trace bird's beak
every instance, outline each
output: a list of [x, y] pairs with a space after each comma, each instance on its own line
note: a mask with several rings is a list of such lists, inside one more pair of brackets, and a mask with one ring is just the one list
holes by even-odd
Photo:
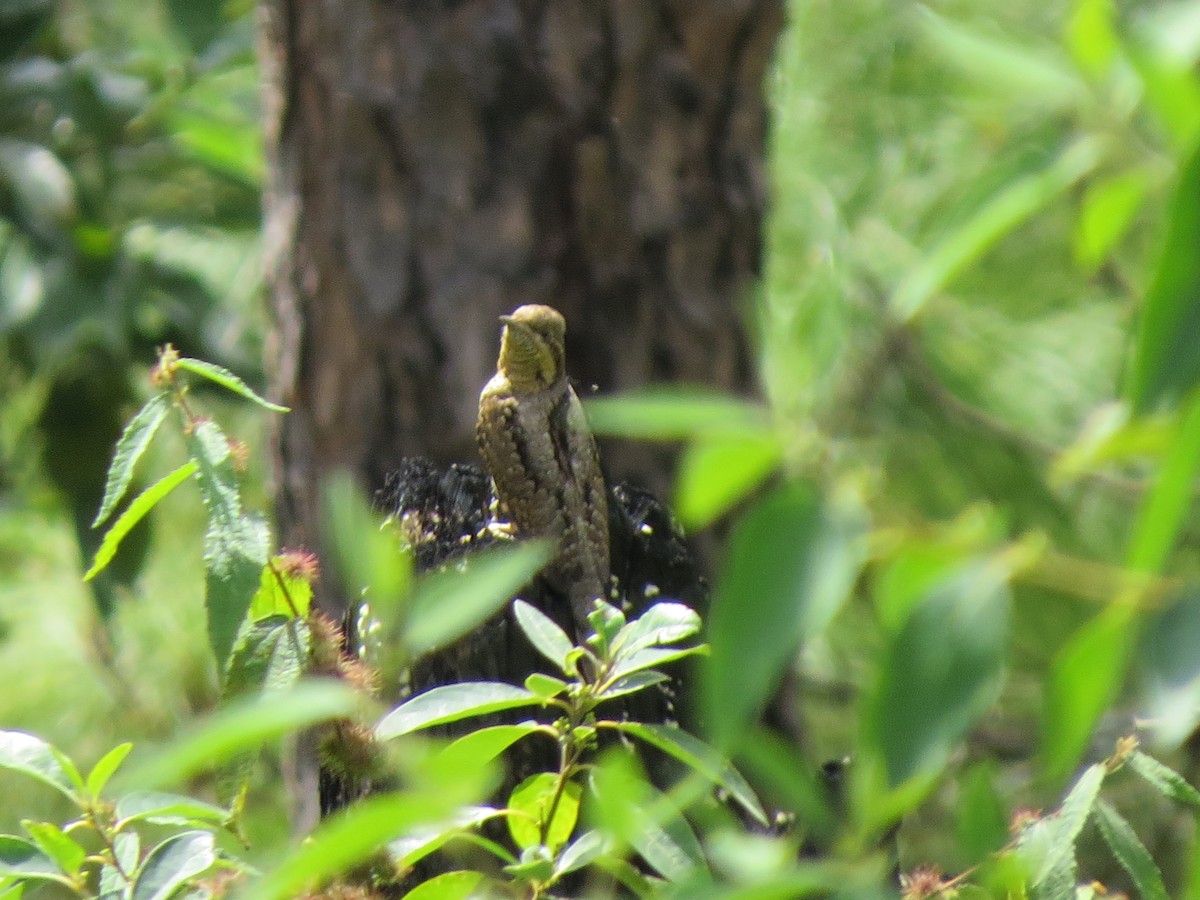
[[499, 315], [499, 321], [506, 326], [514, 324], [515, 321], [512, 315]]

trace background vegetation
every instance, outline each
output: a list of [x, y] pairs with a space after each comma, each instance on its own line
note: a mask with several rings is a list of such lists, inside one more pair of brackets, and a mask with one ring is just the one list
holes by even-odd
[[[805, 789], [785, 782], [766, 738], [735, 743], [795, 650], [806, 766], [853, 754], [850, 844], [864, 844], [901, 811], [900, 865], [964, 869], [1004, 844], [1016, 809], [1054, 809], [1082, 764], [1111, 755], [1117, 738], [1132, 733], [1195, 782], [1193, 731], [1200, 716], [1200, 620], [1193, 504], [1200, 437], [1198, 318], [1200, 223], [1200, 4], [902, 2], [795, 0], [770, 86], [776, 108], [770, 174], [775, 190], [763, 284], [753, 306], [770, 415], [741, 407], [712, 427], [712, 400], [674, 400], [675, 426], [666, 428], [657, 396], [592, 407], [598, 428], [642, 438], [686, 439], [676, 508], [697, 531], [731, 511], [737, 524], [718, 576], [707, 700], [719, 714], [713, 738], [790, 800]], [[257, 238], [260, 159], [249, 4], [20, 3], [0, 3], [0, 675], [21, 689], [0, 693], [0, 726], [37, 732], [88, 765], [121, 740], [154, 747], [215, 704], [218, 683], [204, 637], [200, 505], [180, 491], [156, 511], [142, 558], [132, 536], [109, 580], [89, 588], [80, 581], [110, 449], [122, 422], [146, 396], [154, 346], [168, 342], [255, 380], [263, 328], [258, 311]], [[1112, 795], [1162, 868], [1172, 896], [1200, 896], [1193, 820], [1134, 779], [1112, 781]], [[22, 818], [61, 819], [64, 800], [0, 771], [0, 831], [16, 831]], [[286, 837], [278, 779], [265, 778], [249, 823], [255, 854], [272, 855]], [[212, 399], [220, 419], [261, 457], [260, 418]], [[1081, 876], [1121, 885], [1124, 877], [1087, 830]], [[155, 477], [183, 452], [168, 439], [144, 467]], [[246, 479], [252, 507], [263, 480], [255, 462]]]

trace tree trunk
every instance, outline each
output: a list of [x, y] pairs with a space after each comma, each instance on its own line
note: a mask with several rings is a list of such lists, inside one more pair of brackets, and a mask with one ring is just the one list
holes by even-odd
[[[783, 16], [781, 0], [482, 0], [404, 3], [381, 0], [265, 0], [261, 7], [269, 174], [266, 198], [268, 277], [276, 326], [269, 361], [274, 395], [293, 407], [277, 438], [277, 509], [281, 543], [318, 549], [315, 491], [323, 474], [344, 466], [373, 488], [402, 456], [477, 461], [472, 435], [479, 390], [494, 369], [501, 314], [525, 302], [549, 303], [567, 316], [567, 369], [580, 384], [609, 392], [665, 381], [701, 383], [744, 394], [755, 388], [744, 323], [750, 287], [758, 272], [764, 199], [764, 75]], [[607, 447], [604, 455], [612, 477], [633, 477], [662, 489], [665, 460], [643, 448]]]

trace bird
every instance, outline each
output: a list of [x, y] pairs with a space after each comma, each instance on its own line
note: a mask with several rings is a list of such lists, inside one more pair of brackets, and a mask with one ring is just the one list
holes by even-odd
[[481, 391], [476, 436], [485, 467], [493, 482], [499, 506], [520, 535], [551, 540], [556, 554], [541, 573], [552, 589], [569, 601], [578, 639], [584, 640], [591, 631], [587, 618], [597, 599], [607, 599], [610, 577], [607, 489], [596, 444], [577, 394], [568, 381], [565, 364], [565, 319], [554, 307], [529, 303], [500, 318], [503, 327], [496, 372]]

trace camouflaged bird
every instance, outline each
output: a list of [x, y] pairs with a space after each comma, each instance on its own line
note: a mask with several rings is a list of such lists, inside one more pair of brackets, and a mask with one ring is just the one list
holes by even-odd
[[607, 598], [610, 574], [607, 492], [595, 443], [577, 395], [568, 382], [565, 370], [565, 320], [555, 309], [542, 305], [524, 305], [499, 320], [504, 324], [497, 370], [481, 393], [476, 435], [485, 466], [494, 481], [498, 501], [520, 534], [555, 540], [558, 554], [542, 573], [552, 588], [569, 600], [580, 640], [591, 632], [586, 617], [596, 597]]

